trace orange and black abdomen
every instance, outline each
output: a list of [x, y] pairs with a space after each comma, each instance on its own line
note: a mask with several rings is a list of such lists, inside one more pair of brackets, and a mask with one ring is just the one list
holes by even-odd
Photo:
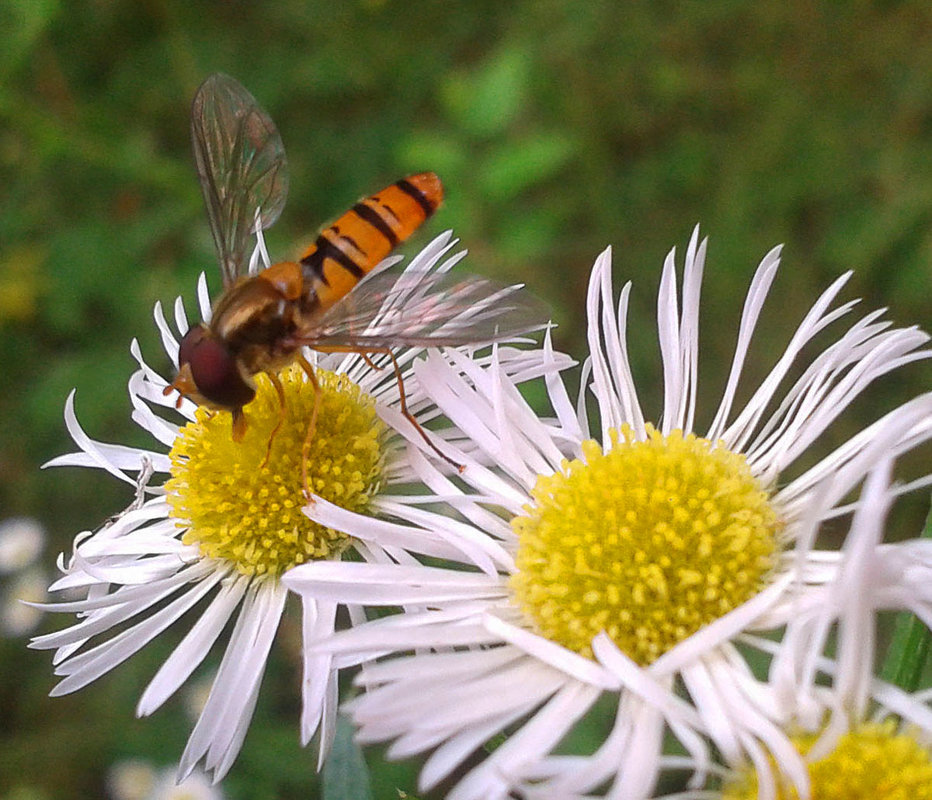
[[320, 309], [327, 308], [345, 295], [398, 245], [406, 239], [436, 210], [443, 198], [443, 188], [438, 175], [426, 171], [400, 180], [374, 195], [359, 202], [322, 232], [300, 259], [305, 277], [305, 288], [316, 294]]

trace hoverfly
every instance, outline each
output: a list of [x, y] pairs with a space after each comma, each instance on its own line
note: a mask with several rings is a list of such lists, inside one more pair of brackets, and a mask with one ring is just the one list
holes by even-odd
[[392, 348], [405, 345], [428, 346], [485, 344], [541, 328], [538, 303], [509, 287], [466, 275], [453, 280], [437, 271], [368, 274], [400, 243], [409, 237], [440, 205], [444, 191], [437, 175], [427, 172], [410, 176], [361, 201], [326, 228], [296, 261], [280, 261], [250, 276], [248, 267], [251, 236], [275, 223], [287, 199], [288, 173], [283, 143], [273, 121], [248, 91], [230, 76], [214, 73], [199, 88], [192, 103], [191, 132], [196, 167], [219, 260], [224, 289], [214, 303], [210, 321], [191, 328], [182, 339], [178, 355], [179, 369], [174, 381], [165, 388], [211, 409], [232, 411], [234, 440], [240, 441], [247, 429], [243, 409], [257, 394], [253, 376], [265, 371], [279, 395], [284, 420], [284, 392], [276, 371], [297, 360], [317, 393], [304, 448], [303, 478], [307, 492], [307, 459], [320, 403], [320, 390], [313, 367], [301, 352], [304, 347], [327, 352], [357, 352], [372, 365], [369, 355], [382, 354], [392, 363], [399, 386], [401, 411], [430, 446], [448, 462], [407, 408], [402, 376]]

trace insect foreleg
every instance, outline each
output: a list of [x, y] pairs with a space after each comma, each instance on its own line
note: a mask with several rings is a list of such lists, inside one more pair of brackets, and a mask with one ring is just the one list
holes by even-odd
[[376, 349], [368, 351], [374, 353], [382, 353], [388, 356], [391, 361], [399, 389], [400, 409], [403, 416], [413, 425], [425, 442], [435, 453], [461, 473], [465, 470], [465, 465], [459, 464], [441, 451], [428, 435], [426, 431], [408, 409], [403, 376], [399, 365], [393, 352], [388, 348]]
[[270, 458], [271, 450], [274, 438], [280, 429], [287, 415], [286, 403], [284, 389], [280, 380], [276, 374], [272, 372], [268, 372], [267, 374], [277, 394], [279, 401], [279, 416], [277, 421], [269, 436], [265, 457], [258, 467], [261, 471], [268, 463]]
[[316, 376], [315, 368], [303, 355], [299, 355], [297, 361], [308, 376], [314, 391], [314, 402], [310, 420], [302, 449], [302, 483], [305, 496], [308, 502], [313, 502], [308, 481], [308, 469], [307, 465], [309, 456], [311, 443], [316, 429], [316, 424], [322, 400], [322, 390]]

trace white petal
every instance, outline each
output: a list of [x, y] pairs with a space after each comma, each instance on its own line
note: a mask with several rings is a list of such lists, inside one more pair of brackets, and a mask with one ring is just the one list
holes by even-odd
[[598, 687], [600, 689], [617, 690], [620, 686], [619, 681], [609, 672], [596, 663], [529, 631], [508, 623], [502, 619], [492, 614], [486, 614], [483, 619], [483, 623], [488, 630], [510, 644], [523, 650], [537, 659], [563, 672], [581, 683]]
[[290, 569], [282, 578], [284, 584], [292, 590], [306, 596], [377, 606], [396, 606], [404, 604], [433, 605], [459, 600], [498, 599], [506, 594], [500, 580], [481, 573], [470, 573], [417, 565], [409, 567], [347, 562], [317, 561]]
[[188, 775], [203, 757], [206, 770], [213, 771], [215, 780], [223, 776], [238, 752], [253, 712], [268, 653], [278, 626], [287, 593], [278, 581], [254, 581], [252, 591], [247, 594], [205, 706], [191, 735], [179, 764], [179, 775]]
[[182, 640], [165, 661], [143, 693], [137, 706], [137, 717], [147, 716], [162, 705], [188, 678], [205, 657], [220, 635], [232, 614], [241, 601], [250, 580], [244, 576], [239, 576], [234, 580], [226, 583]]
[[780, 255], [782, 245], [774, 248], [764, 257], [751, 282], [742, 313], [734, 356], [722, 400], [706, 437], [714, 442], [722, 437], [723, 430], [726, 428], [747, 353], [763, 304], [768, 294], [780, 263]]
[[[56, 674], [68, 676], [53, 688], [51, 695], [58, 696], [72, 692], [85, 686], [127, 659], [177, 620], [205, 596], [214, 586], [221, 576], [217, 575], [206, 578], [156, 612], [110, 639], [80, 654], [63, 661], [56, 669]], [[138, 613], [146, 608], [148, 603], [140, 608], [127, 609], [132, 613], [126, 613], [122, 607], [110, 612], [99, 613], [98, 626], [105, 625], [108, 630], [120, 617]], [[81, 629], [80, 624], [69, 630]], [[90, 617], [88, 622], [94, 622], [94, 617]]]

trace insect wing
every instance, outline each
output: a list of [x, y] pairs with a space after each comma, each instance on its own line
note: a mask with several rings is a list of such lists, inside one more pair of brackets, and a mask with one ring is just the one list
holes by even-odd
[[267, 228], [277, 220], [285, 203], [288, 185], [286, 157], [280, 136], [270, 117], [262, 110], [253, 96], [238, 82], [226, 75], [214, 74], [205, 80], [194, 97], [191, 115], [191, 134], [196, 166], [219, 259], [224, 286], [228, 286], [248, 268], [246, 254], [250, 236], [257, 228]]
[[340, 346], [366, 350], [400, 345], [429, 346], [478, 345], [506, 339], [546, 327], [549, 316], [546, 306], [519, 286], [508, 286], [486, 279], [468, 275], [454, 276], [446, 273], [406, 271], [400, 274], [385, 272], [368, 277], [337, 303], [328, 309], [301, 338], [301, 343], [315, 347]]

